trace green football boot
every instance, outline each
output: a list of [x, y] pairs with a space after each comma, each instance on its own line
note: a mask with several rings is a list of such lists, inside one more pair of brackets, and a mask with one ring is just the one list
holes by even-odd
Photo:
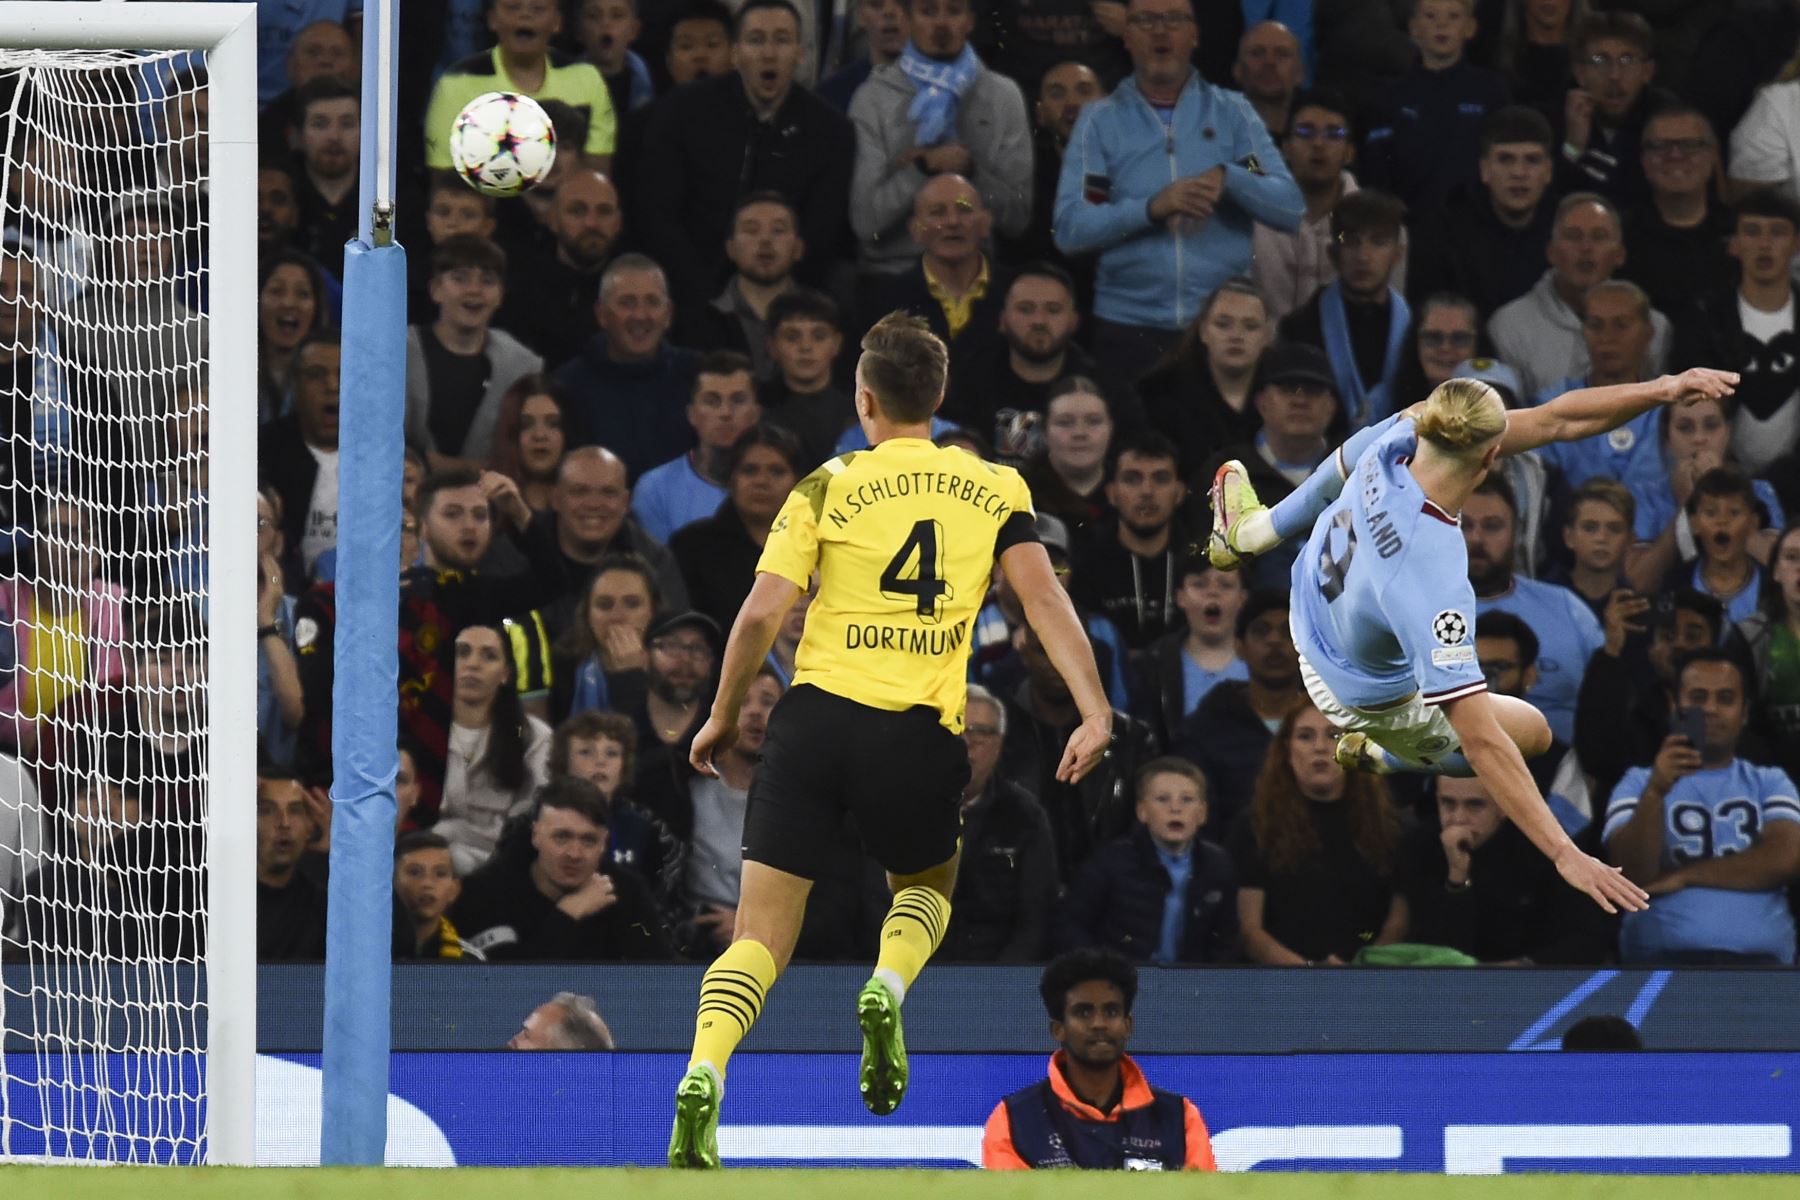
[[856, 1015], [864, 1038], [858, 1084], [864, 1104], [873, 1115], [887, 1116], [898, 1108], [904, 1096], [908, 1079], [908, 1068], [902, 1028], [900, 1003], [886, 985], [873, 978], [859, 992]]
[[689, 1169], [720, 1168], [717, 1133], [723, 1089], [722, 1082], [712, 1068], [703, 1063], [690, 1068], [678, 1085], [676, 1096], [676, 1112], [668, 1153], [669, 1167]]

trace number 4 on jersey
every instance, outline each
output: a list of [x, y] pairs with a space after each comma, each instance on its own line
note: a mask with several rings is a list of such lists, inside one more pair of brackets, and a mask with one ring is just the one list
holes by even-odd
[[882, 594], [889, 599], [914, 599], [919, 619], [934, 624], [941, 618], [944, 600], [954, 598], [953, 590], [943, 576], [943, 553], [940, 524], [932, 520], [916, 521], [905, 540], [882, 572], [879, 582]]

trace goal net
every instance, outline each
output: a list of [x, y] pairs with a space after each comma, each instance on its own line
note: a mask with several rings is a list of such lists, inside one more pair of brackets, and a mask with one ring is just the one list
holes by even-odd
[[207, 56], [175, 51], [0, 49], [0, 1029], [0, 1157], [182, 1163], [205, 1161], [209, 811], [208, 618], [220, 572], [209, 570], [209, 312], [210, 183]]

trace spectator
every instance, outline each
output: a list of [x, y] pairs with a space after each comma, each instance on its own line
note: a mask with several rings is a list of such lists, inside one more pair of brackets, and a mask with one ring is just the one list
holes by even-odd
[[[1678, 673], [1681, 726], [1673, 727], [1650, 768], [1634, 767], [1619, 783], [1608, 806], [1604, 837], [1609, 857], [1655, 898], [1647, 912], [1626, 914], [1621, 931], [1620, 958], [1625, 963], [1743, 964], [1795, 962], [1795, 927], [1784, 890], [1800, 876], [1800, 807], [1793, 782], [1778, 768], [1756, 766], [1738, 757], [1738, 743], [1746, 726], [1749, 704], [1743, 667], [1722, 651], [1704, 650], [1688, 655]], [[1691, 719], [1697, 738], [1682, 730]]]
[[106, 690], [117, 687], [124, 673], [123, 653], [125, 589], [102, 577], [95, 529], [88, 508], [72, 496], [47, 491], [38, 496], [30, 541], [19, 547], [25, 554], [0, 584], [0, 620], [6, 628], [9, 660], [0, 691], [0, 741], [27, 759], [35, 756], [41, 733], [61, 737], [53, 726], [40, 730], [39, 720], [54, 721], [54, 710], [67, 698], [87, 688]]
[[1133, 820], [1126, 789], [1138, 765], [1154, 756], [1154, 739], [1147, 724], [1115, 708], [1113, 712], [1113, 754], [1075, 785], [1055, 779], [1062, 746], [1080, 718], [1066, 686], [1028, 622], [1020, 624], [1011, 638], [1026, 677], [1003, 701], [1007, 713], [999, 774], [1037, 797], [1051, 823], [1058, 869], [1065, 883], [1092, 848], [1125, 832]]
[[749, 354], [757, 381], [767, 380], [775, 370], [769, 347], [768, 313], [772, 302], [796, 288], [793, 272], [806, 248], [798, 233], [799, 214], [792, 204], [778, 192], [757, 192], [740, 201], [724, 248], [735, 271], [719, 294], [710, 301], [696, 344], [706, 348], [728, 349]]
[[1800, 79], [1789, 80], [1777, 79], [1758, 88], [1755, 98], [1731, 132], [1728, 174], [1732, 193], [1740, 198], [1766, 188], [1800, 204], [1800, 124], [1794, 117], [1796, 100], [1800, 100]]
[[[1503, 306], [1492, 316], [1488, 327], [1499, 358], [1519, 373], [1526, 395], [1535, 395], [1560, 380], [1582, 374], [1588, 366], [1587, 348], [1582, 335], [1587, 291], [1611, 276], [1626, 260], [1619, 215], [1612, 203], [1592, 192], [1566, 196], [1557, 207], [1552, 236], [1546, 255], [1551, 266], [1527, 294]], [[1654, 331], [1649, 352], [1654, 369], [1659, 371], [1667, 357], [1671, 330], [1667, 317], [1653, 310], [1650, 315]]]
[[[128, 949], [127, 913], [142, 914], [142, 897], [127, 898], [126, 875], [142, 839], [143, 808], [134, 780], [130, 791], [117, 777], [125, 772], [122, 757], [114, 753], [112, 764], [68, 781], [66, 801], [55, 810], [42, 812], [30, 772], [19, 759], [5, 759], [16, 787], [0, 817], [6, 834], [0, 836], [0, 884], [8, 897], [7, 911], [0, 918], [0, 932], [11, 946], [49, 958], [68, 958], [78, 955], [124, 955]], [[147, 861], [139, 868], [147, 872], [157, 868]]]
[[298, 162], [297, 197], [299, 208], [298, 238], [301, 248], [335, 278], [342, 280], [344, 243], [357, 235], [360, 218], [357, 196], [361, 133], [360, 98], [350, 85], [332, 76], [318, 77], [295, 94], [296, 129], [293, 147]]
[[1684, 322], [1672, 358], [1683, 365], [1701, 361], [1741, 373], [1735, 400], [1740, 409], [1731, 445], [1740, 463], [1757, 476], [1800, 447], [1800, 328], [1796, 327], [1792, 271], [1800, 246], [1800, 205], [1774, 190], [1747, 195], [1738, 205], [1729, 251], [1741, 266], [1741, 280], [1735, 289], [1698, 297], [1693, 319]]
[[1347, 3], [1313, 6], [1314, 30], [1312, 44], [1318, 49], [1314, 82], [1344, 92], [1359, 109], [1366, 108], [1389, 82], [1399, 78], [1415, 63], [1418, 49], [1407, 35], [1402, 19], [1406, 11], [1389, 0], [1357, 0]]
[[671, 94], [652, 111], [634, 187], [641, 212], [639, 223], [646, 245], [669, 272], [672, 297], [684, 311], [707, 304], [726, 280], [725, 246], [740, 197], [764, 190], [782, 193], [799, 214], [798, 230], [804, 249], [798, 275], [807, 282], [818, 282], [843, 237], [855, 139], [848, 121], [827, 103], [794, 82], [801, 55], [800, 11], [787, 0], [746, 0], [737, 10], [733, 51], [738, 71]]
[[[651, 885], [657, 905], [665, 913], [673, 913], [683, 884], [687, 846], [693, 834], [691, 814], [679, 837], [664, 819], [627, 796], [636, 776], [635, 748], [636, 730], [631, 718], [619, 711], [579, 711], [559, 725], [552, 739], [550, 779], [576, 778], [592, 784], [606, 801], [609, 820], [605, 863], [630, 868]], [[522, 853], [529, 843], [529, 822], [513, 821], [504, 836], [500, 853]]]
[[[360, 46], [341, 22], [333, 18], [313, 21], [292, 34], [281, 78], [286, 88], [262, 102], [258, 122], [258, 144], [265, 148], [289, 145], [297, 121], [296, 94], [316, 78], [329, 76], [354, 85], [359, 81], [361, 62]], [[194, 93], [204, 97], [205, 91]]]
[[[258, 231], [257, 260], [265, 270], [277, 254], [296, 249], [295, 240], [300, 219], [293, 168], [284, 161], [259, 163], [257, 180], [258, 190]], [[291, 135], [283, 135], [276, 144], [284, 146], [291, 144]]]
[[968, 754], [971, 775], [962, 795], [962, 854], [947, 931], [935, 957], [943, 961], [992, 962], [1040, 962], [1049, 945], [1058, 878], [1054, 840], [1047, 816], [1031, 793], [997, 773], [1006, 731], [1006, 709], [999, 699], [979, 684], [969, 684], [963, 738]]
[[562, 991], [527, 1015], [520, 1029], [507, 1043], [507, 1049], [518, 1051], [566, 1050], [573, 1051], [610, 1051], [615, 1049], [615, 1042], [592, 997]]
[[1411, 942], [1454, 948], [1482, 962], [1512, 965], [1596, 965], [1610, 959], [1614, 933], [1604, 915], [1563, 882], [1551, 861], [1538, 852], [1498, 806], [1480, 778], [1435, 777], [1437, 823], [1413, 828], [1402, 851], [1406, 864], [1405, 892]]
[[1555, 203], [1545, 201], [1554, 176], [1554, 136], [1546, 119], [1534, 110], [1514, 106], [1492, 112], [1482, 126], [1478, 170], [1480, 185], [1449, 196], [1439, 214], [1417, 214], [1416, 238], [1409, 263], [1408, 292], [1414, 299], [1447, 292], [1468, 298], [1484, 318], [1531, 290], [1550, 242]]
[[982, 1166], [997, 1170], [1064, 1167], [1139, 1170], [1217, 1170], [1206, 1126], [1191, 1100], [1151, 1087], [1124, 1048], [1132, 1033], [1131, 1009], [1139, 986], [1136, 968], [1123, 956], [1104, 950], [1080, 950], [1061, 956], [1044, 970], [1040, 990], [1050, 1017], [1050, 1035], [1061, 1048], [1052, 1056], [1047, 1080], [1018, 1091], [997, 1104], [983, 1131]]
[[1271, 728], [1304, 698], [1297, 652], [1289, 629], [1288, 593], [1273, 589], [1252, 591], [1238, 611], [1234, 628], [1236, 655], [1245, 664], [1245, 680], [1219, 680], [1181, 722], [1172, 739], [1171, 752], [1197, 764], [1206, 775], [1209, 801], [1207, 832], [1217, 839], [1229, 834], [1239, 813], [1251, 805], [1271, 742]]
[[597, 170], [606, 171], [615, 148], [616, 119], [608, 88], [597, 67], [550, 48], [563, 29], [563, 8], [556, 0], [498, 0], [487, 9], [486, 22], [495, 39], [493, 47], [453, 64], [435, 81], [425, 119], [425, 166], [433, 171], [452, 168], [448, 138], [456, 115], [476, 96], [497, 90], [524, 94], [536, 100], [562, 102], [581, 115], [587, 126], [586, 138], [563, 149], [580, 157]]
[[738, 439], [761, 419], [762, 411], [755, 392], [750, 361], [746, 356], [729, 351], [715, 351], [703, 357], [696, 368], [694, 389], [687, 406], [687, 418], [694, 431], [697, 448], [644, 474], [633, 491], [632, 514], [647, 533], [665, 543], [675, 531], [712, 515], [726, 498], [725, 483], [732, 451]]
[[1538, 682], [1524, 697], [1545, 716], [1555, 737], [1565, 742], [1572, 740], [1577, 695], [1588, 660], [1605, 639], [1599, 624], [1585, 602], [1567, 589], [1515, 573], [1514, 557], [1519, 508], [1511, 489], [1502, 478], [1490, 475], [1472, 494], [1461, 512], [1461, 524], [1468, 555], [1469, 579], [1477, 598], [1477, 616], [1493, 611], [1510, 612], [1520, 617], [1539, 637]]
[[[913, 193], [914, 207], [908, 225], [909, 241], [923, 248], [912, 264], [899, 266], [868, 286], [865, 316], [872, 320], [900, 308], [923, 318], [950, 349], [953, 368], [999, 343], [999, 315], [1007, 284], [983, 248], [992, 227], [992, 217], [977, 186], [961, 175], [935, 175]], [[966, 0], [941, 0], [945, 3], [962, 4]]]
[[[258, 425], [266, 425], [287, 414], [292, 402], [292, 365], [299, 345], [328, 324], [323, 282], [317, 264], [298, 251], [283, 251], [260, 261], [258, 291]], [[35, 295], [30, 277], [36, 273], [29, 257], [8, 255], [2, 261], [19, 264], [17, 294], [26, 297]], [[14, 357], [15, 377], [19, 374], [23, 359]], [[12, 307], [0, 304], [0, 315]], [[20, 477], [16, 464], [13, 477]], [[23, 343], [22, 337], [8, 340]]]
[[1022, 467], [1022, 474], [1032, 494], [1036, 511], [1059, 518], [1070, 529], [1081, 530], [1114, 514], [1104, 490], [1106, 469], [1116, 428], [1111, 408], [1097, 383], [1078, 374], [1052, 386], [1044, 411], [1042, 448]]
[[1800, 533], [1793, 526], [1781, 533], [1772, 549], [1761, 611], [1739, 622], [1731, 643], [1740, 660], [1751, 664], [1752, 728], [1775, 752], [1776, 757], [1791, 779], [1800, 769], [1800, 661]]
[[[1029, 0], [1002, 0], [998, 3], [977, 6], [976, 46], [993, 70], [1016, 81], [1028, 96], [1037, 93], [1048, 73], [1067, 60], [1087, 63], [1108, 86], [1123, 76], [1131, 65], [1118, 37], [1120, 30], [1109, 9], [1098, 9], [1080, 0], [1054, 0], [1048, 5]], [[1124, 5], [1116, 6], [1121, 19]]]
[[1183, 477], [1191, 477], [1213, 448], [1251, 439], [1261, 422], [1252, 401], [1257, 365], [1277, 330], [1268, 301], [1246, 278], [1224, 280], [1207, 299], [1192, 325], [1170, 351], [1139, 379], [1137, 388], [1144, 401], [1148, 423], [1179, 447]]
[[1175, 746], [1175, 735], [1185, 719], [1217, 684], [1228, 680], [1247, 681], [1250, 674], [1234, 643], [1237, 618], [1248, 597], [1242, 574], [1214, 569], [1203, 555], [1185, 557], [1176, 568], [1175, 603], [1184, 616], [1185, 628], [1162, 636], [1136, 658], [1138, 700], [1132, 710], [1152, 715], [1162, 745]]
[[675, 747], [685, 747], [703, 718], [702, 701], [708, 697], [715, 665], [725, 639], [713, 619], [695, 611], [676, 611], [655, 615], [645, 633], [647, 685], [642, 703], [629, 712], [637, 728], [635, 793], [645, 797], [646, 804], [669, 821], [675, 816], [667, 804], [659, 805], [656, 797], [665, 793], [671, 781], [684, 769], [685, 749], [678, 754]]
[[683, 894], [691, 933], [690, 951], [696, 958], [711, 959], [731, 943], [736, 919], [741, 877], [744, 823], [749, 786], [762, 749], [769, 715], [784, 691], [772, 668], [764, 665], [748, 688], [740, 714], [737, 740], [713, 761], [717, 775], [694, 772], [688, 781], [686, 799], [692, 810], [690, 852], [687, 859]]
[[582, 48], [584, 57], [598, 69], [606, 85], [613, 113], [622, 114], [645, 107], [654, 99], [655, 91], [648, 67], [642, 58], [630, 49], [641, 29], [635, 0], [585, 0], [575, 11], [575, 40]]
[[[1281, 338], [1319, 347], [1325, 351], [1350, 430], [1377, 422], [1397, 410], [1392, 389], [1400, 366], [1411, 315], [1403, 295], [1389, 282], [1402, 254], [1402, 207], [1392, 196], [1367, 189], [1345, 196], [1332, 211], [1329, 257], [1337, 277], [1280, 322]], [[1466, 0], [1421, 0], [1422, 5], [1456, 7]]]
[[804, 628], [805, 616], [817, 591], [816, 584], [799, 594], [783, 619], [765, 661], [775, 672], [777, 678], [784, 688], [790, 686], [797, 669], [797, 650]]
[[1140, 648], [1179, 625], [1179, 614], [1173, 603], [1175, 557], [1189, 541], [1179, 512], [1188, 492], [1178, 474], [1177, 450], [1164, 436], [1146, 431], [1119, 441], [1110, 466], [1105, 495], [1118, 514], [1111, 526], [1090, 529], [1071, 557], [1076, 576], [1075, 595], [1082, 607], [1111, 619], [1131, 647]]
[[1306, 72], [1299, 41], [1290, 29], [1277, 20], [1265, 20], [1249, 27], [1239, 41], [1231, 77], [1262, 120], [1272, 139], [1279, 141], [1286, 136], [1296, 97]]
[[[942, 415], [993, 440], [996, 455], [1004, 462], [1024, 462], [1038, 448], [1042, 436], [1035, 427], [1045, 412], [1050, 394], [1071, 377], [1095, 375], [1096, 363], [1074, 340], [1080, 323], [1073, 278], [1060, 268], [1044, 262], [1024, 266], [1005, 288], [998, 318], [1000, 341], [975, 352], [952, 376]], [[1117, 386], [1101, 394], [1116, 407], [1127, 406], [1126, 390]]]
[[[1330, 92], [1304, 91], [1293, 97], [1293, 119], [1280, 140], [1283, 157], [1301, 192], [1306, 207], [1297, 230], [1282, 232], [1259, 223], [1254, 230], [1251, 276], [1277, 322], [1302, 305], [1336, 276], [1329, 254], [1331, 244], [1330, 215], [1340, 198], [1357, 191], [1357, 181], [1348, 169], [1356, 157], [1348, 101]], [[1395, 280], [1404, 279], [1404, 266], [1397, 266]]]
[[1346, 775], [1333, 759], [1337, 731], [1312, 704], [1301, 702], [1289, 709], [1271, 741], [1251, 807], [1236, 820], [1228, 846], [1237, 869], [1240, 934], [1245, 955], [1253, 962], [1277, 965], [1345, 965], [1364, 947], [1403, 941], [1409, 923], [1406, 900], [1396, 887], [1394, 869], [1401, 829], [1378, 780], [1363, 774]]
[[833, 366], [843, 346], [842, 320], [838, 306], [826, 294], [807, 288], [798, 288], [770, 303], [768, 352], [775, 369], [773, 376], [760, 390], [764, 411], [770, 425], [782, 428], [800, 441], [799, 457], [805, 472], [832, 456], [847, 426], [854, 426], [854, 406], [850, 396], [833, 382]]
[[[1125, 37], [1135, 71], [1112, 95], [1088, 106], [1077, 122], [1058, 188], [1055, 225], [1057, 246], [1066, 254], [1099, 254], [1092, 344], [1096, 359], [1118, 374], [1167, 350], [1216, 287], [1249, 268], [1252, 220], [1286, 232], [1296, 228], [1303, 212], [1303, 199], [1249, 101], [1202, 81], [1189, 62], [1198, 40], [1192, 11], [1184, 0], [1132, 0]], [[1173, 158], [1151, 152], [1157, 146], [1173, 147]], [[1156, 119], [1158, 106], [1169, 111], [1168, 120]]]
[[299, 779], [268, 766], [259, 771], [256, 800], [257, 828], [257, 961], [321, 961], [325, 955], [326, 917], [326, 891], [309, 873], [299, 869], [310, 843], [321, 833], [313, 817], [313, 803]]
[[286, 593], [281, 562], [285, 549], [278, 519], [269, 494], [259, 489], [257, 496], [257, 555], [259, 565], [257, 599], [257, 716], [258, 737], [267, 754], [275, 761], [293, 761], [298, 731], [304, 719], [304, 698], [294, 654], [294, 598]]
[[439, 817], [432, 829], [450, 843], [453, 864], [460, 877], [479, 869], [494, 851], [507, 818], [528, 810], [532, 795], [545, 782], [551, 730], [543, 721], [522, 712], [504, 629], [487, 625], [468, 625], [455, 638], [452, 724], [449, 729], [449, 752]]
[[539, 790], [531, 833], [532, 858], [522, 861], [503, 854], [467, 878], [451, 916], [471, 944], [493, 961], [590, 962], [664, 960], [671, 956], [665, 932], [645, 882], [630, 869], [603, 863], [608, 834], [606, 805], [592, 785], [576, 779], [564, 779]]
[[1580, 1053], [1638, 1051], [1644, 1048], [1642, 1039], [1636, 1027], [1627, 1018], [1613, 1014], [1596, 1014], [1578, 1020], [1565, 1031], [1560, 1042], [1561, 1051]]
[[[1655, 331], [1649, 297], [1638, 285], [1624, 280], [1608, 280], [1590, 287], [1583, 303], [1582, 328], [1588, 366], [1587, 372], [1558, 381], [1538, 394], [1533, 403], [1543, 405], [1566, 392], [1582, 388], [1644, 382], [1654, 376], [1650, 353]], [[1628, 484], [1665, 477], [1657, 432], [1660, 408], [1645, 412], [1605, 434], [1569, 442], [1553, 442], [1536, 451], [1542, 460], [1559, 468], [1568, 487], [1578, 487], [1593, 478], [1607, 478]]]
[[1362, 180], [1395, 194], [1410, 211], [1425, 211], [1439, 207], [1452, 192], [1476, 184], [1479, 135], [1487, 115], [1509, 104], [1507, 83], [1499, 74], [1466, 61], [1467, 46], [1476, 33], [1476, 0], [1415, 0], [1408, 29], [1421, 57], [1414, 67], [1383, 91], [1365, 141]]
[[875, 67], [892, 64], [898, 60], [910, 37], [910, 21], [906, 0], [856, 0], [856, 27], [866, 36], [866, 51], [863, 56], [847, 63], [819, 83], [817, 93], [840, 112], [848, 113], [854, 94], [867, 79]]
[[1664, 588], [1690, 586], [1722, 604], [1728, 626], [1756, 613], [1764, 574], [1751, 553], [1751, 543], [1763, 527], [1759, 499], [1748, 478], [1730, 467], [1717, 467], [1697, 478], [1684, 508], [1697, 550], [1691, 569], [1685, 562], [1665, 580]]
[[979, 180], [979, 198], [1002, 234], [1019, 235], [1030, 218], [1032, 165], [1030, 134], [1023, 95], [1016, 83], [984, 65], [969, 42], [975, 23], [971, 0], [908, 0], [911, 37], [897, 61], [873, 70], [852, 101], [849, 114], [856, 131], [855, 165], [850, 190], [850, 222], [858, 241], [858, 265], [865, 274], [902, 274], [924, 246], [918, 229], [920, 193], [932, 179], [947, 174]]
[[1000, 257], [1010, 263], [1049, 261], [1069, 272], [1076, 284], [1079, 311], [1090, 310], [1093, 290], [1093, 265], [1090, 258], [1069, 259], [1059, 252], [1053, 238], [1056, 192], [1068, 143], [1080, 111], [1108, 91], [1088, 62], [1072, 60], [1057, 63], [1041, 76], [1034, 111], [1032, 194], [1030, 220], [1019, 236], [998, 238]]
[[520, 338], [548, 362], [559, 364], [579, 354], [596, 331], [602, 281], [619, 252], [625, 222], [618, 193], [608, 177], [587, 167], [577, 167], [557, 183], [544, 222], [553, 244], [527, 252], [514, 278], [529, 281], [529, 286], [515, 288], [500, 313], [500, 324], [519, 331]]
[[335, 546], [338, 509], [338, 415], [341, 348], [336, 330], [320, 330], [310, 334], [294, 353], [294, 411], [261, 428], [258, 450], [259, 483], [272, 489], [281, 500], [283, 535], [288, 546], [297, 549], [304, 569], [309, 572], [320, 555]]
[[793, 486], [813, 469], [801, 459], [798, 441], [785, 430], [765, 424], [750, 428], [738, 438], [730, 453], [726, 473], [727, 498], [713, 516], [685, 526], [672, 536], [668, 545], [682, 571], [692, 606], [712, 619], [721, 629], [730, 627], [751, 588], [767, 534]]
[[420, 831], [402, 835], [395, 844], [394, 862], [395, 937], [393, 955], [395, 961], [418, 960], [485, 961], [480, 951], [463, 941], [446, 914], [460, 894], [461, 886], [453, 860], [451, 844], [436, 832]]
[[544, 374], [528, 374], [514, 381], [501, 397], [488, 467], [514, 481], [528, 509], [535, 515], [549, 510], [559, 468], [568, 446], [566, 401], [561, 386]]
[[720, 77], [730, 73], [733, 63], [732, 36], [732, 10], [719, 0], [687, 0], [674, 8], [663, 66], [667, 73], [669, 86], [677, 88], [700, 79]]
[[[1735, 396], [1722, 403], [1706, 401], [1661, 413], [1659, 420], [1664, 474], [1629, 485], [1636, 509], [1633, 531], [1636, 543], [1627, 561], [1627, 573], [1633, 587], [1652, 594], [1675, 567], [1694, 558], [1699, 550], [1688, 512], [1698, 479], [1721, 466], [1735, 465], [1733, 427]], [[1765, 479], [1750, 481], [1766, 528], [1779, 528], [1785, 523], [1779, 496]]]
[[[1592, 796], [1608, 796], [1628, 769], [1652, 760], [1668, 733], [1670, 712], [1676, 707], [1676, 663], [1689, 653], [1718, 646], [1724, 631], [1723, 612], [1717, 601], [1687, 588], [1656, 598], [1654, 605], [1617, 603], [1608, 611], [1603, 646], [1591, 659], [1580, 687], [1575, 746], [1585, 770], [1593, 777]], [[1650, 629], [1647, 648], [1634, 637], [1644, 626], [1631, 623], [1648, 612]]]
[[1127, 834], [1098, 848], [1082, 865], [1061, 904], [1059, 924], [1061, 942], [1070, 949], [1090, 947], [1114, 949], [1132, 959], [1168, 965], [1226, 962], [1235, 944], [1236, 907], [1233, 864], [1223, 849], [1200, 836], [1207, 810], [1205, 780], [1198, 768], [1184, 759], [1165, 757], [1146, 762], [1135, 778], [1137, 825]]
[[578, 612], [559, 643], [551, 710], [558, 718], [588, 711], [621, 711], [633, 708], [644, 697], [646, 653], [645, 636], [653, 615], [663, 606], [657, 573], [643, 556], [626, 551], [610, 552], [595, 563]]
[[1570, 556], [1570, 564], [1549, 582], [1561, 583], [1586, 601], [1605, 628], [1607, 610], [1615, 593], [1629, 587], [1624, 568], [1631, 545], [1636, 506], [1628, 488], [1614, 480], [1602, 477], [1590, 479], [1577, 488], [1571, 497], [1562, 541]]
[[506, 267], [505, 253], [491, 241], [464, 235], [448, 239], [433, 251], [430, 292], [438, 314], [435, 322], [412, 324], [407, 335], [407, 435], [409, 443], [425, 448], [434, 467], [482, 463], [490, 456], [500, 402], [506, 388], [521, 376], [541, 372], [545, 363], [507, 332], [490, 327], [504, 294]]
[[1569, 42], [1576, 85], [1566, 95], [1561, 133], [1561, 191], [1596, 191], [1621, 208], [1636, 209], [1647, 193], [1642, 164], [1641, 139], [1649, 113], [1668, 97], [1650, 86], [1657, 67], [1652, 35], [1645, 18], [1626, 10], [1594, 13], [1578, 26]]
[[1510, 86], [1514, 102], [1548, 113], [1562, 110], [1571, 77], [1570, 38], [1588, 15], [1588, 0], [1550, 0], [1544, 3], [1507, 5], [1503, 19], [1497, 65]]
[[1436, 293], [1413, 307], [1413, 318], [1393, 386], [1394, 406], [1398, 411], [1425, 400], [1436, 386], [1455, 376], [1460, 365], [1477, 357], [1483, 337], [1476, 305], [1467, 298], [1453, 293]]
[[655, 261], [630, 253], [614, 260], [603, 276], [595, 313], [601, 330], [585, 344], [580, 354], [557, 369], [553, 376], [569, 393], [575, 445], [603, 445], [624, 460], [633, 477], [685, 451], [692, 438], [683, 415], [699, 355], [666, 341], [673, 315], [666, 278]]
[[601, 447], [585, 447], [571, 452], [562, 460], [549, 510], [532, 516], [519, 539], [543, 602], [544, 620], [558, 637], [574, 625], [576, 603], [597, 564], [607, 553], [630, 552], [641, 555], [654, 570], [664, 602], [674, 605], [686, 604], [686, 591], [679, 569], [669, 551], [641, 528], [628, 512], [631, 495], [621, 459]]
[[[1494, 611], [1481, 614], [1476, 622], [1475, 650], [1489, 692], [1523, 700], [1537, 684], [1541, 641], [1530, 625], [1511, 612]], [[1594, 807], [1585, 776], [1566, 742], [1553, 736], [1549, 748], [1525, 760], [1526, 766], [1555, 817], [1571, 837], [1578, 836], [1593, 820]]]
[[1726, 248], [1733, 231], [1732, 213], [1714, 195], [1720, 169], [1718, 140], [1704, 115], [1683, 105], [1671, 105], [1660, 108], [1646, 123], [1641, 148], [1642, 166], [1648, 187], [1648, 200], [1626, 212], [1625, 236], [1628, 258], [1623, 274], [1643, 286], [1656, 310], [1681, 315], [1696, 297], [1730, 290], [1738, 273]]

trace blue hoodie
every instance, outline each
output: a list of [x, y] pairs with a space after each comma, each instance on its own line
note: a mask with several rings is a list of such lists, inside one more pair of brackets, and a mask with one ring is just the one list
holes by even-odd
[[[1171, 331], [1187, 326], [1219, 284], [1249, 270], [1253, 226], [1257, 221], [1284, 233], [1297, 229], [1304, 211], [1304, 198], [1260, 118], [1242, 95], [1204, 83], [1196, 72], [1184, 87], [1168, 127], [1130, 77], [1109, 96], [1082, 109], [1064, 158], [1055, 205], [1054, 240], [1061, 252], [1072, 255], [1098, 252], [1094, 310], [1098, 319]], [[1147, 206], [1158, 192], [1175, 180], [1196, 176], [1224, 164], [1224, 194], [1213, 217], [1180, 236], [1148, 217]]]

